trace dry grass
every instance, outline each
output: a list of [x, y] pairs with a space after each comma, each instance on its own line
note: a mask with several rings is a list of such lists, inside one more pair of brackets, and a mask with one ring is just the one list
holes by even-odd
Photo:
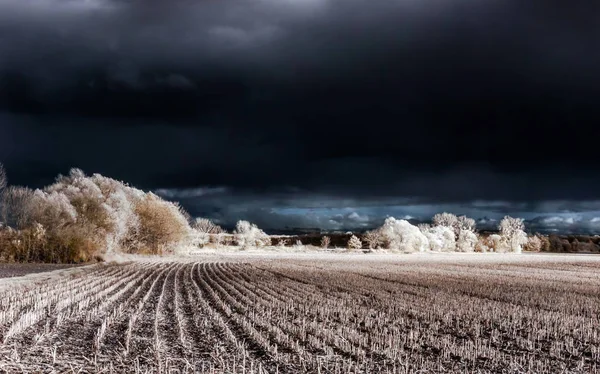
[[505, 256], [484, 255], [330, 256], [323, 255], [267, 256], [217, 255], [198, 258], [97, 265], [81, 272], [40, 283], [25, 283], [0, 291], [0, 372], [71, 372], [306, 373], [592, 373], [600, 370], [600, 258], [588, 256]]

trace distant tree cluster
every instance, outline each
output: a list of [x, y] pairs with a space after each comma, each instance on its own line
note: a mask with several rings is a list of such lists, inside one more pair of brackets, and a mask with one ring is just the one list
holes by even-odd
[[186, 213], [177, 204], [163, 200], [156, 195], [130, 187], [124, 183], [98, 174], [87, 176], [79, 169], [72, 169], [67, 176], [59, 176], [53, 184], [43, 189], [34, 190], [24, 187], [6, 186], [6, 175], [4, 168], [0, 167], [0, 183], [2, 187], [0, 205], [0, 220], [4, 227], [0, 234], [0, 260], [26, 262], [34, 261], [53, 262], [74, 262], [87, 261], [100, 254], [120, 251], [130, 253], [148, 253], [152, 254], [171, 253], [183, 242], [188, 239], [191, 232]]
[[[216, 247], [237, 245], [243, 249], [272, 245], [272, 238], [254, 224], [244, 220], [238, 221], [234, 233], [228, 234], [221, 226], [206, 218], [192, 219], [178, 204], [166, 201], [154, 194], [131, 187], [124, 183], [98, 174], [87, 176], [80, 169], [72, 169], [67, 176], [60, 175], [53, 184], [45, 188], [34, 190], [24, 187], [8, 186], [6, 172], [0, 163], [0, 261], [34, 262], [74, 262], [87, 261], [100, 254], [115, 252], [156, 254], [171, 253], [186, 246], [203, 247], [210, 244]], [[523, 220], [506, 216], [498, 225], [499, 234], [484, 236], [477, 233], [474, 219], [449, 213], [441, 213], [434, 216], [431, 224], [413, 225], [409, 221], [388, 217], [382, 226], [359, 237], [349, 232], [346, 247], [352, 251], [359, 251], [365, 246], [373, 251], [378, 248], [401, 252], [507, 252], [520, 253], [523, 249], [537, 251], [564, 245], [553, 243], [551, 239], [538, 235], [528, 237], [525, 232]], [[325, 250], [331, 246], [331, 237], [323, 236], [319, 245]], [[281, 248], [290, 245], [291, 238], [278, 238], [276, 245]], [[296, 240], [295, 247], [305, 247], [300, 240]]]
[[423, 252], [427, 251], [444, 252], [511, 252], [520, 253], [524, 247], [533, 250], [539, 250], [542, 241], [536, 236], [528, 238], [524, 230], [523, 220], [507, 216], [500, 222], [499, 227], [500, 235], [495, 234], [486, 237], [479, 235], [476, 231], [476, 225], [474, 220], [465, 216], [459, 216], [449, 213], [441, 213], [435, 215], [432, 220], [432, 224], [422, 224], [417, 227], [405, 220], [398, 220], [392, 217], [387, 218], [382, 227], [366, 232], [363, 238], [370, 249], [378, 248], [402, 252]]

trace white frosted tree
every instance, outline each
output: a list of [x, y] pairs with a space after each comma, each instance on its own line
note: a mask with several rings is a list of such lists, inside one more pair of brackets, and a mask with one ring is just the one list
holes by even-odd
[[454, 235], [457, 251], [466, 252], [471, 252], [475, 251], [478, 239], [477, 235], [475, 232], [476, 224], [475, 220], [466, 216], [457, 216], [453, 214], [445, 212], [443, 213], [437, 214], [433, 217], [432, 221], [435, 227], [445, 227], [451, 229]]
[[329, 246], [331, 242], [331, 240], [329, 236], [323, 236], [321, 239], [321, 246], [323, 249], [327, 249]]
[[237, 222], [235, 231], [234, 232], [235, 238], [238, 245], [244, 248], [253, 247], [261, 247], [266, 246], [271, 244], [271, 238], [263, 231], [259, 229], [256, 225], [244, 220], [241, 220]]
[[383, 226], [379, 229], [385, 247], [392, 250], [397, 250], [403, 252], [423, 252], [429, 250], [429, 243], [427, 237], [415, 226], [404, 220], [397, 220], [393, 217], [389, 217], [385, 221]]
[[479, 239], [475, 231], [476, 224], [474, 219], [469, 218], [465, 216], [458, 216], [455, 231], [457, 234], [456, 241], [456, 245], [457, 251], [464, 252], [474, 252], [477, 245]]
[[348, 249], [353, 250], [360, 250], [362, 247], [362, 243], [360, 239], [354, 235], [352, 235], [349, 240], [347, 244]]
[[462, 252], [474, 252], [478, 242], [478, 237], [476, 233], [470, 230], [464, 229], [465, 230], [460, 230], [459, 237], [456, 243], [456, 247], [457, 251]]
[[422, 225], [421, 230], [427, 238], [429, 242], [430, 248], [432, 251], [445, 252], [452, 252], [456, 250], [456, 243], [455, 236], [453, 231], [450, 227], [442, 226], [434, 226]]
[[463, 215], [464, 216], [461, 216], [457, 217], [457, 222], [456, 224], [459, 231], [466, 231], [475, 232], [476, 227], [476, 223], [474, 219], [468, 217]]
[[381, 231], [377, 229], [376, 230], [372, 230], [368, 231], [364, 234], [363, 239], [367, 244], [369, 249], [374, 249], [378, 248], [383, 244], [382, 242], [382, 238]]
[[441, 226], [450, 228], [454, 230], [457, 226], [458, 224], [458, 217], [455, 215], [451, 213], [443, 212], [444, 213], [439, 213], [433, 216], [432, 221], [433, 225], [436, 226]]
[[499, 229], [503, 244], [506, 246], [508, 251], [517, 253], [521, 253], [524, 245], [527, 243], [527, 236], [524, 230], [525, 228], [524, 224], [523, 219], [519, 218], [514, 218], [509, 216], [505, 216], [501, 221], [499, 225]]

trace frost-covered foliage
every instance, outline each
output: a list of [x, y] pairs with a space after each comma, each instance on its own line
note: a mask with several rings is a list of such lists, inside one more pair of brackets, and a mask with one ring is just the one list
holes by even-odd
[[362, 243], [360, 239], [354, 235], [352, 235], [349, 240], [347, 244], [348, 249], [354, 250], [358, 250], [362, 248]]
[[538, 252], [542, 249], [543, 243], [543, 242], [539, 235], [538, 236], [537, 234], [530, 237], [529, 236], [527, 242], [525, 245], [525, 249], [529, 251]]
[[331, 242], [331, 240], [329, 236], [323, 236], [321, 239], [321, 243], [320, 243], [322, 248], [327, 249], [329, 246]]
[[151, 253], [170, 253], [174, 252], [175, 248], [189, 238], [191, 233], [187, 218], [183, 213], [181, 207], [175, 203], [164, 201], [156, 195], [148, 192], [138, 204], [135, 209], [140, 221], [140, 227], [136, 237], [141, 249]]
[[458, 231], [466, 231], [475, 232], [476, 227], [476, 223], [474, 219], [467, 217], [463, 215], [464, 216], [461, 216], [457, 217], [457, 223]]
[[445, 252], [452, 252], [456, 250], [456, 243], [455, 236], [453, 231], [450, 227], [442, 226], [433, 226], [425, 225], [421, 227], [421, 230], [427, 238], [429, 242], [430, 248], [432, 251]]
[[506, 246], [508, 251], [517, 253], [521, 253], [524, 245], [527, 243], [527, 236], [524, 230], [525, 228], [524, 224], [523, 219], [519, 218], [514, 218], [509, 216], [505, 216], [501, 221], [498, 227], [501, 235], [503, 244]]
[[192, 226], [197, 231], [208, 234], [221, 234], [225, 232], [225, 230], [215, 223], [209, 219], [205, 218], [196, 218]]
[[397, 220], [393, 217], [389, 217], [385, 221], [382, 227], [378, 229], [382, 239], [383, 246], [388, 249], [404, 252], [423, 252], [429, 249], [429, 243], [427, 237], [415, 226], [404, 220]]
[[472, 252], [476, 249], [478, 238], [475, 232], [476, 224], [474, 219], [464, 216], [456, 216], [453, 214], [444, 212], [444, 213], [437, 214], [433, 217], [432, 221], [435, 226], [433, 227], [444, 227], [452, 230], [454, 237], [456, 250], [462, 252]]
[[372, 230], [368, 231], [364, 234], [363, 239], [367, 244], [369, 249], [373, 249], [380, 248], [382, 245], [382, 238], [381, 231], [379, 230]]
[[59, 176], [53, 184], [45, 188], [33, 191], [20, 187], [9, 187], [2, 195], [2, 219], [11, 227], [24, 234], [43, 228], [45, 240], [43, 244], [44, 260], [54, 262], [88, 261], [94, 255], [119, 251], [134, 253], [159, 253], [170, 252], [178, 245], [190, 239], [191, 231], [184, 211], [176, 204], [162, 200], [158, 196], [136, 189], [116, 180], [99, 175], [87, 176], [79, 169], [72, 169], [68, 176]]
[[475, 220], [465, 216], [461, 216], [457, 217], [456, 215], [449, 213], [446, 212], [437, 214], [432, 218], [432, 222], [434, 226], [440, 226], [447, 227], [452, 229], [455, 235], [455, 238], [457, 241], [461, 231], [464, 230], [474, 232], [476, 225]]
[[453, 214], [445, 212], [441, 213], [439, 213], [433, 216], [432, 221], [433, 225], [436, 226], [441, 226], [450, 228], [454, 229], [457, 225], [457, 220], [458, 222], [457, 216]]
[[486, 240], [487, 248], [488, 248], [490, 252], [506, 252], [508, 248], [505, 246], [500, 235], [496, 234], [493, 234], [488, 236]]
[[456, 247], [457, 251], [462, 252], [474, 252], [476, 248], [479, 239], [476, 233], [472, 231], [466, 229], [462, 229], [459, 233], [459, 237], [456, 243]]
[[210, 243], [214, 244], [215, 247], [220, 247], [225, 239], [221, 236], [226, 233], [221, 227], [210, 220], [206, 218], [197, 218], [192, 222], [191, 238], [190, 243], [193, 248], [202, 247]]
[[238, 245], [244, 248], [253, 247], [260, 247], [267, 246], [271, 244], [271, 238], [263, 231], [259, 229], [256, 225], [244, 220], [237, 221], [235, 232], [234, 233], [237, 245]]
[[211, 238], [210, 234], [209, 234], [192, 229], [191, 231], [189, 243], [192, 247], [192, 248], [196, 248], [200, 247], [201, 248], [211, 242]]

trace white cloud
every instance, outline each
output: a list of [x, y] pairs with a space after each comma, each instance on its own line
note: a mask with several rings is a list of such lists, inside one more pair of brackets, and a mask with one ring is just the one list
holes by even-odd
[[357, 213], [357, 212], [353, 212], [347, 216], [348, 219], [354, 221], [363, 222], [367, 222], [370, 220], [368, 216], [364, 215], [362, 216]]

